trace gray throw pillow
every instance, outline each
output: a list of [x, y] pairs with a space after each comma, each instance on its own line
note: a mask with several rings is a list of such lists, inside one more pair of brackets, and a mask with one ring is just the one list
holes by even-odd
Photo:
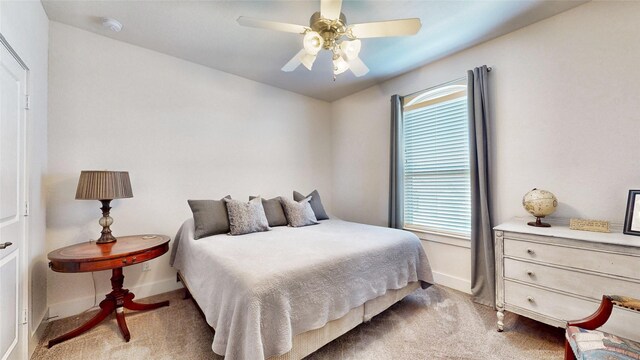
[[309, 225], [318, 224], [316, 217], [310, 205], [311, 197], [308, 197], [299, 202], [290, 200], [286, 198], [281, 198], [283, 207], [288, 221], [290, 226], [295, 227], [300, 227]]
[[[198, 239], [218, 234], [228, 233], [230, 231], [230, 227], [227, 212], [227, 207], [224, 200], [187, 200], [193, 214], [195, 228], [194, 239]], [[232, 198], [228, 195], [223, 199], [230, 199]]]
[[[280, 196], [272, 199], [266, 199], [262, 198], [262, 203], [266, 217], [267, 217], [269, 227], [285, 226], [288, 224], [282, 206]], [[260, 196], [250, 196], [248, 200], [252, 200], [255, 198]]]
[[224, 199], [227, 204], [227, 206], [231, 235], [239, 235], [270, 230], [261, 199], [258, 197], [248, 202], [243, 202], [236, 200], [228, 199]]
[[298, 202], [308, 197], [312, 197], [310, 202], [311, 208], [312, 208], [317, 220], [323, 220], [330, 219], [326, 213], [322, 204], [320, 196], [316, 189], [309, 194], [305, 196], [300, 193], [296, 191], [293, 192], [293, 199]]

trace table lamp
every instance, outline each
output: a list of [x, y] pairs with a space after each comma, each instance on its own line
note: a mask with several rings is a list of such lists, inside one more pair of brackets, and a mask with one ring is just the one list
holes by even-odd
[[81, 171], [75, 199], [82, 200], [99, 200], [102, 204], [102, 216], [98, 223], [103, 227], [100, 238], [95, 242], [101, 244], [114, 242], [118, 240], [111, 234], [110, 225], [114, 222], [110, 215], [110, 202], [114, 199], [133, 197], [128, 171]]

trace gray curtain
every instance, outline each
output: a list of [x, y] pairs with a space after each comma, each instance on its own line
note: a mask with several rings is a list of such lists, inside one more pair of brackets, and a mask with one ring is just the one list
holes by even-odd
[[472, 263], [471, 286], [474, 301], [495, 308], [495, 268], [494, 245], [492, 233], [491, 199], [489, 178], [490, 174], [490, 123], [488, 83], [488, 70], [487, 65], [468, 71], [468, 100], [470, 147], [471, 197], [472, 216], [471, 227], [471, 259]]
[[403, 224], [403, 170], [402, 147], [402, 97], [394, 94], [391, 98], [391, 112], [390, 145], [390, 168], [389, 191], [389, 213], [388, 217], [389, 227], [396, 228], [402, 228]]

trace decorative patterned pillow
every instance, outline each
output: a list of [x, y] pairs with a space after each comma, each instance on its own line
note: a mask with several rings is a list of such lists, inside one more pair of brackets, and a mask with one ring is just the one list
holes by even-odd
[[[218, 200], [187, 200], [193, 214], [195, 228], [194, 239], [198, 239], [218, 234], [228, 233], [230, 229], [226, 203], [223, 199]], [[228, 194], [224, 199], [232, 199]]]
[[315, 190], [306, 196], [305, 196], [300, 193], [296, 191], [293, 192], [293, 200], [298, 202], [304, 199], [304, 198], [311, 197], [310, 204], [313, 211], [315, 215], [317, 220], [325, 220], [329, 218], [322, 204], [320, 196], [317, 190]]
[[573, 326], [569, 326], [566, 331], [565, 335], [575, 355], [575, 359], [599, 359], [603, 360], [610, 359], [640, 359], [640, 343], [626, 339], [607, 333], [596, 330], [588, 330]]
[[[262, 198], [262, 204], [268, 221], [269, 227], [284, 226], [288, 225], [282, 206], [280, 196], [272, 199], [266, 199]], [[249, 201], [257, 197], [255, 196], [250, 196]]]
[[290, 226], [295, 227], [300, 227], [309, 225], [318, 224], [316, 217], [312, 209], [310, 204], [311, 196], [310, 196], [298, 202], [285, 198], [281, 198], [286, 217]]
[[231, 199], [223, 199], [226, 203], [227, 207], [231, 235], [239, 235], [270, 230], [260, 196], [247, 203]]

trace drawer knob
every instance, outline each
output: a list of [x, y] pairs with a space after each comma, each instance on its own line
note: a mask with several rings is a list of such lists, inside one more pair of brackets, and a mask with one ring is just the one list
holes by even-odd
[[527, 249], [527, 253], [531, 255], [535, 254], [535, 251], [532, 249]]
[[528, 276], [534, 276], [534, 272], [529, 270], [529, 271], [526, 272]]
[[121, 260], [123, 261], [122, 262], [126, 264], [127, 263], [127, 259], [126, 258]]
[[527, 296], [527, 300], [529, 303], [533, 303], [534, 301], [533, 297], [529, 296], [528, 298]]

